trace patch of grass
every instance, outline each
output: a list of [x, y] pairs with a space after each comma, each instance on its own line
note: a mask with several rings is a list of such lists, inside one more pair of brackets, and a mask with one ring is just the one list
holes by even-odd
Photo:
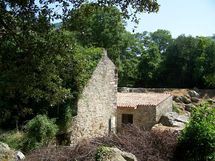
[[15, 149], [17, 150], [22, 148], [24, 137], [24, 132], [20, 131], [13, 130], [9, 131], [5, 131], [5, 132], [1, 130], [0, 137], [0, 141], [5, 143], [8, 144], [10, 148]]
[[174, 103], [173, 103], [172, 107], [172, 111], [177, 113], [180, 114], [184, 114], [184, 111], [181, 110], [178, 104]]

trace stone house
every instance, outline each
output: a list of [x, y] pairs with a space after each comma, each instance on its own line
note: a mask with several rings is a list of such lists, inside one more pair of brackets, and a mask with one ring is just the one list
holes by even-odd
[[116, 129], [120, 129], [122, 126], [122, 124], [132, 123], [141, 127], [148, 129], [152, 127], [160, 118], [162, 114], [171, 110], [172, 98], [169, 94], [157, 94], [117, 93], [117, 84], [118, 80], [116, 67], [108, 57], [106, 52], [104, 52], [103, 56], [97, 65], [97, 66], [86, 86], [85, 86], [77, 104], [77, 114], [72, 121], [72, 125], [69, 130], [71, 133], [70, 135], [71, 145], [74, 145], [80, 141], [84, 139], [88, 139], [106, 135], [111, 132], [116, 132]]
[[126, 124], [134, 124], [134, 125], [147, 130], [151, 129], [154, 125], [158, 123], [162, 115], [168, 112], [172, 112], [172, 97], [170, 94], [162, 93], [117, 93], [117, 128], [118, 130], [122, 129], [123, 125]]

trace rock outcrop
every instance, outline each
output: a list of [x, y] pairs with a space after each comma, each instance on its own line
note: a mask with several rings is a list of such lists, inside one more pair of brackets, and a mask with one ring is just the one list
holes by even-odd
[[137, 161], [137, 160], [136, 156], [130, 153], [122, 151], [117, 148], [107, 147], [105, 147], [106, 151], [108, 152], [103, 155], [100, 156], [102, 157], [98, 160], [103, 161]]
[[189, 117], [186, 115], [179, 115], [178, 113], [174, 112], [169, 112], [165, 114], [161, 117], [161, 118], [159, 122], [163, 125], [165, 126], [176, 127], [184, 127], [187, 122], [188, 124]]
[[199, 93], [197, 91], [193, 90], [189, 90], [187, 93], [187, 94], [179, 96], [175, 96], [174, 95], [173, 100], [178, 107], [180, 107], [180, 110], [190, 112], [196, 107], [197, 104], [198, 106], [199, 102], [200, 104], [202, 100]]
[[199, 97], [200, 96], [199, 93], [198, 93], [194, 90], [189, 90], [188, 93], [190, 97]]
[[24, 160], [25, 158], [24, 154], [22, 152], [13, 150], [11, 149], [10, 148], [7, 144], [0, 142], [0, 161], [17, 161]]

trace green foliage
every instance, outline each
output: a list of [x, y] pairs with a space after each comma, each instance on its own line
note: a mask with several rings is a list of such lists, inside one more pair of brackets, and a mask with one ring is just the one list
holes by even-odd
[[103, 52], [100, 48], [86, 48], [78, 47], [80, 48], [76, 48], [75, 53], [73, 56], [74, 60], [74, 80], [79, 92], [82, 92], [82, 90], [91, 76], [97, 65], [102, 56]]
[[161, 60], [159, 51], [158, 47], [154, 44], [150, 44], [147, 50], [144, 52], [142, 54], [139, 66], [138, 65], [139, 74], [139, 78], [142, 83], [146, 86], [150, 86], [155, 83], [152, 81], [156, 81], [157, 75], [158, 75], [158, 71]]
[[46, 146], [53, 141], [54, 141], [56, 133], [57, 133], [58, 129], [57, 125], [56, 125], [54, 120], [50, 120], [47, 116], [43, 115], [38, 115], [35, 117], [26, 124], [26, 132], [27, 132], [26, 136], [26, 140], [24, 144], [24, 150], [28, 151], [31, 150], [39, 148], [43, 146]]
[[122, 44], [123, 34], [125, 33], [125, 29], [122, 17], [122, 15], [119, 10], [115, 7], [105, 6], [101, 6], [97, 4], [93, 3], [89, 3], [91, 4], [86, 4], [81, 6], [80, 8], [72, 10], [69, 15], [69, 17], [64, 20], [64, 27], [68, 30], [74, 32], [76, 35], [76, 37], [80, 44], [84, 46], [91, 47], [99, 47], [104, 48], [108, 51], [108, 55], [114, 63], [118, 65], [117, 62], [119, 57], [119, 53], [121, 49]]
[[213, 88], [215, 87], [215, 69], [214, 71], [215, 67], [215, 43], [214, 41], [210, 41], [208, 40], [207, 46], [205, 48], [205, 63], [204, 61], [205, 69], [204, 76], [203, 76], [205, 81], [205, 85], [210, 87]]
[[158, 45], [159, 50], [161, 53], [165, 52], [169, 45], [171, 44], [173, 40], [170, 32], [166, 30], [164, 30], [158, 29], [158, 30], [150, 34], [150, 36], [153, 42], [156, 43], [157, 47]]
[[178, 155], [177, 157], [182, 160], [191, 161], [214, 161], [215, 159], [215, 128], [214, 124], [215, 118], [215, 108], [209, 107], [209, 105], [208, 104], [204, 104], [195, 108], [193, 112], [189, 123], [186, 127], [182, 132], [179, 138], [179, 143], [178, 152], [177, 150]]
[[179, 105], [174, 102], [173, 101], [172, 108], [173, 112], [177, 112], [179, 114], [183, 114], [184, 112], [180, 109]]
[[121, 41], [119, 47], [120, 50], [119, 55], [119, 61], [118, 65], [119, 69], [119, 86], [127, 86], [150, 87], [170, 87], [191, 88], [195, 87], [202, 88], [214, 88], [215, 66], [215, 42], [208, 38], [204, 37], [196, 37], [186, 36], [182, 35], [175, 39], [173, 39], [169, 31], [163, 30], [158, 30], [152, 33], [146, 32], [136, 34], [124, 33]]
[[99, 146], [98, 148], [97, 146], [95, 160], [98, 161], [102, 161], [110, 155], [111, 151], [112, 150], [108, 149], [108, 147], [103, 146]]
[[123, 34], [119, 49], [119, 60], [117, 64], [118, 64], [118, 74], [119, 78], [118, 82], [118, 86], [133, 86], [136, 82], [138, 75], [138, 66], [140, 59], [137, 55], [139, 54], [138, 50], [137, 41], [134, 35], [128, 32], [124, 32], [124, 34]]
[[[46, 114], [51, 118], [55, 118], [65, 132], [71, 121], [71, 117], [75, 114], [77, 100], [79, 95], [89, 79], [98, 62], [101, 57], [101, 50], [93, 47], [104, 47], [111, 51], [109, 55], [114, 62], [117, 63], [121, 51], [125, 51], [127, 41], [122, 43], [122, 36], [125, 30], [122, 17], [126, 18], [130, 17], [127, 11], [128, 6], [132, 6], [138, 13], [143, 11], [152, 12], [157, 11], [159, 7], [157, 2], [147, 0], [134, 2], [126, 1], [94, 1], [94, 4], [86, 4], [86, 1], [71, 1], [65, 0], [49, 1], [33, 1], [27, 0], [23, 1], [13, 0], [0, 1], [0, 25], [0, 96], [0, 125], [5, 128], [17, 128], [24, 124], [25, 121], [30, 119], [39, 114]], [[70, 31], [58, 28], [57, 30], [53, 28], [50, 22], [59, 18], [63, 20], [72, 21]], [[33, 146], [39, 146], [43, 144], [42, 140], [39, 141], [31, 139], [28, 143]], [[53, 5], [62, 7], [63, 14], [58, 14], [52, 9]], [[130, 72], [129, 77], [133, 78], [136, 74], [136, 70]], [[137, 58], [133, 57], [134, 61], [127, 71], [133, 68]], [[68, 16], [68, 12], [73, 19], [66, 19]], [[124, 68], [124, 72], [128, 65], [128, 60]], [[72, 11], [67, 7], [73, 5]]]
[[18, 150], [18, 149], [22, 149], [24, 140], [24, 133], [22, 131], [18, 131], [12, 130], [14, 131], [10, 131], [4, 132], [6, 131], [1, 132], [0, 137], [0, 142], [3, 142], [9, 145], [10, 148]]
[[80, 42], [84, 45], [90, 46], [91, 44], [94, 46], [98, 47], [109, 48], [120, 40], [121, 34], [124, 29], [124, 27], [122, 23], [121, 15], [117, 8], [111, 7], [102, 7], [98, 5], [94, 4], [84, 4], [86, 5], [82, 5], [79, 9], [71, 11], [69, 19], [66, 20], [65, 24], [66, 28], [77, 33], [77, 37]]
[[[72, 57], [73, 52], [71, 49], [73, 39], [68, 33], [63, 31], [59, 32], [53, 31], [41, 34], [36, 32], [31, 31], [30, 33], [24, 34], [18, 34], [15, 38], [11, 35], [8, 35], [1, 38], [0, 52], [1, 56], [0, 63], [2, 67], [0, 70], [1, 72], [0, 81], [0, 96], [3, 101], [0, 105], [0, 107], [5, 115], [3, 122], [10, 120], [15, 124], [14, 121], [18, 121], [23, 118], [36, 112], [44, 113], [48, 107], [52, 107], [69, 99], [70, 95], [70, 88], [67, 87], [65, 81], [66, 74], [71, 71]], [[39, 104], [40, 108], [37, 107]]]
[[[59, 129], [65, 132], [71, 123], [71, 117], [76, 114], [76, 109], [77, 101], [84, 87], [87, 83], [97, 64], [101, 57], [101, 50], [96, 47], [106, 48], [109, 56], [117, 66], [119, 70], [119, 86], [166, 87], [192, 87], [215, 88], [215, 42], [210, 39], [202, 37], [187, 37], [183, 35], [175, 39], [172, 39], [170, 32], [165, 30], [158, 30], [152, 33], [145, 32], [138, 34], [132, 34], [125, 31], [125, 27], [124, 18], [133, 18], [128, 11], [128, 6], [133, 7], [134, 13], [146, 11], [151, 12], [158, 11], [159, 6], [156, 1], [143, 0], [139, 1], [94, 1], [90, 4], [85, 1], [80, 1], [74, 0], [69, 2], [68, 0], [58, 1], [23, 1], [6, 0], [1, 2], [0, 9], [1, 12], [0, 17], [0, 85], [0, 124], [2, 127], [13, 128], [24, 124], [25, 121], [30, 119], [39, 114], [46, 114], [51, 118], [56, 118], [56, 122], [62, 127]], [[49, 21], [58, 18], [64, 19], [64, 28], [53, 29]], [[57, 14], [50, 8], [54, 2], [63, 7], [63, 15]], [[68, 7], [71, 3], [73, 7], [71, 11]]]
[[[214, 60], [215, 51], [213, 47], [215, 43], [211, 39], [202, 37], [197, 37], [195, 38], [190, 36], [188, 37], [181, 35], [168, 47], [165, 58], [165, 62], [163, 64], [163, 74], [169, 85], [175, 87], [195, 87], [193, 86], [202, 87], [208, 87], [213, 88], [213, 84], [209, 85], [209, 82], [213, 82], [209, 79], [211, 75], [215, 75], [214, 70], [214, 66], [215, 58]], [[170, 73], [167, 76], [166, 73]]]

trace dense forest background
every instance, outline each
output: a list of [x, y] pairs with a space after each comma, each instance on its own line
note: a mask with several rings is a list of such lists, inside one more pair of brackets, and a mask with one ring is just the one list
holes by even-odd
[[[130, 5], [134, 7], [135, 13], [143, 11], [152, 12], [157, 12], [159, 7], [156, 2], [146, 1], [140, 5], [133, 3], [113, 2], [107, 3], [100, 0], [98, 3], [82, 4], [83, 2], [73, 1], [73, 9], [68, 9], [69, 3], [66, 1], [59, 1], [54, 8], [50, 7], [53, 1], [17, 1], [8, 0], [4, 1], [0, 1], [0, 102], [0, 126], [6, 128], [10, 128], [19, 127], [38, 114], [45, 114], [55, 119], [61, 130], [65, 131], [69, 125], [71, 118], [76, 112], [76, 102], [84, 86], [91, 75], [95, 67], [101, 56], [102, 48], [106, 49], [109, 56], [118, 68], [119, 78], [118, 86], [143, 87], [200, 88], [215, 88], [215, 47], [214, 36], [210, 37], [195, 37], [182, 35], [176, 38], [172, 38], [171, 33], [161, 29], [154, 32], [133, 33], [127, 32], [125, 28], [126, 24], [125, 20], [129, 17], [136, 21], [135, 14], [131, 17], [126, 9]], [[62, 19], [62, 25], [57, 28], [51, 21], [55, 19]], [[59, 4], [63, 9], [63, 13], [59, 15], [55, 11]]]
[[214, 42], [212, 39], [205, 37], [196, 37], [181, 35], [176, 38], [172, 38], [171, 33], [165, 30], [158, 30], [152, 33], [146, 32], [134, 34], [127, 33], [134, 39], [130, 43], [129, 47], [120, 55], [119, 76], [119, 86], [151, 87], [184, 88], [191, 88], [195, 87], [200, 88], [214, 88], [215, 68], [214, 64], [215, 60], [215, 49]]

